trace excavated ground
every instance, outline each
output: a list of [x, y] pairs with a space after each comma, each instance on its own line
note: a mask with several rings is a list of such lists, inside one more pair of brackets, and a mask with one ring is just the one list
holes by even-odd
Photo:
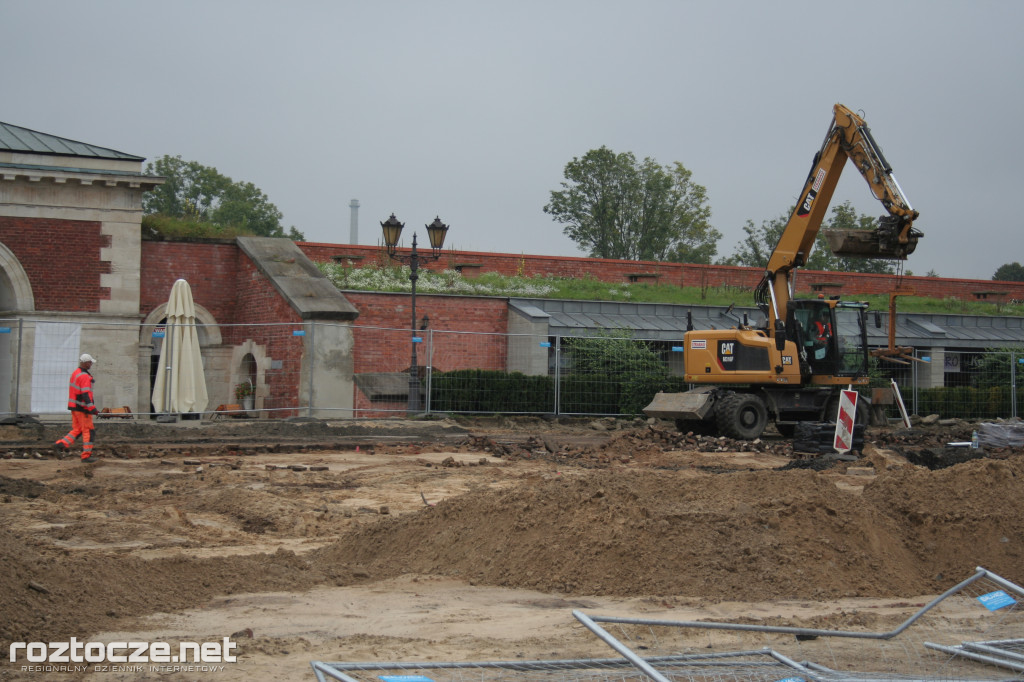
[[[869, 614], [881, 625], [901, 619], [907, 607], [952, 585], [982, 566], [1016, 582], [1023, 583], [1024, 457], [1020, 448], [974, 451], [945, 444], [969, 439], [972, 425], [954, 421], [909, 429], [869, 428], [863, 449], [847, 459], [794, 453], [792, 442], [773, 435], [749, 443], [677, 432], [665, 421], [498, 419], [345, 422], [244, 420], [163, 424], [131, 420], [99, 423], [100, 465], [55, 459], [48, 447], [63, 428], [36, 424], [0, 426], [0, 645], [5, 655], [11, 642], [130, 638], [205, 641], [230, 635], [239, 642], [240, 662], [226, 666], [217, 679], [311, 678], [309, 660], [471, 660], [609, 655], [607, 650], [571, 623], [571, 607], [668, 618], [758, 614], [811, 624], [830, 614]], [[51, 679], [5, 661], [0, 679]], [[91, 669], [81, 673], [61, 673], [61, 678], [139, 679]]]

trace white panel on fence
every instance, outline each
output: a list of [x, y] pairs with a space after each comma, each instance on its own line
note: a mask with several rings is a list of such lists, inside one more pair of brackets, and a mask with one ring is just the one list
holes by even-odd
[[80, 350], [81, 325], [77, 323], [42, 323], [36, 325], [33, 359], [31, 405], [31, 412], [44, 413], [67, 412], [68, 388], [71, 374], [77, 366]]

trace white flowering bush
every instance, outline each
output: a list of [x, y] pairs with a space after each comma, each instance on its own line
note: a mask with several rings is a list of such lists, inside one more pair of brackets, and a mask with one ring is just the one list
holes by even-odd
[[[539, 298], [551, 295], [556, 289], [546, 278], [508, 277], [488, 272], [475, 279], [467, 279], [458, 271], [450, 269], [439, 271], [426, 270], [421, 268], [418, 272], [417, 291], [425, 293], [498, 296], [534, 297]], [[373, 265], [357, 267], [336, 263], [318, 262], [319, 269], [340, 289], [390, 292], [411, 291], [410, 268], [404, 265], [385, 266]]]

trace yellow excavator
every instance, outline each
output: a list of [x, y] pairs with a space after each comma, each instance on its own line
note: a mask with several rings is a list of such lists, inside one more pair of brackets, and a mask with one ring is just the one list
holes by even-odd
[[[680, 430], [713, 433], [746, 440], [758, 438], [772, 419], [781, 435], [792, 435], [798, 421], [835, 421], [840, 387], [868, 383], [868, 353], [864, 303], [844, 302], [839, 297], [798, 299], [793, 296], [793, 270], [806, 264], [846, 161], [854, 164], [887, 212], [872, 230], [830, 230], [825, 233], [831, 250], [839, 256], [903, 260], [914, 251], [922, 233], [912, 226], [918, 215], [907, 200], [863, 118], [841, 104], [835, 104], [833, 118], [820, 150], [816, 153], [800, 197], [767, 264], [765, 274], [755, 290], [755, 302], [767, 318], [763, 326], [742, 325], [729, 329], [695, 330], [689, 321], [684, 338], [684, 376], [693, 389], [682, 393], [659, 393], [643, 411], [648, 416], [675, 420]], [[867, 405], [863, 403], [858, 408], [858, 421], [866, 417]]]

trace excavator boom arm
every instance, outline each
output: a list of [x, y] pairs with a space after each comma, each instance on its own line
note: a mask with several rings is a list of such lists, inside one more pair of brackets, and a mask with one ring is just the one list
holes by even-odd
[[837, 255], [871, 258], [892, 258], [905, 259], [914, 249], [920, 234], [912, 225], [918, 214], [910, 204], [892, 173], [892, 169], [863, 119], [842, 104], [836, 104], [832, 121], [821, 148], [816, 154], [799, 199], [768, 262], [765, 275], [755, 294], [758, 304], [770, 309], [769, 315], [772, 320], [783, 318], [790, 298], [790, 271], [805, 264], [813, 247], [845, 164], [850, 161], [855, 165], [889, 215], [880, 219], [879, 227], [874, 230], [837, 230], [829, 234], [830, 246]]

